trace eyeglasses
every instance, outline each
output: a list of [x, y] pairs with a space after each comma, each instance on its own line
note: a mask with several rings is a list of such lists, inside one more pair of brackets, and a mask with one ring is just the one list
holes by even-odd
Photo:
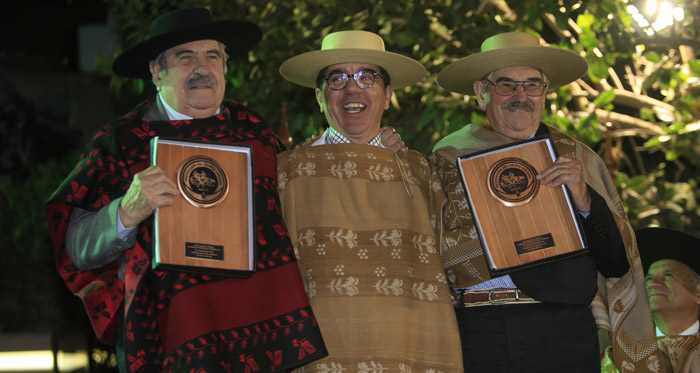
[[540, 96], [544, 93], [547, 87], [547, 83], [541, 80], [514, 81], [512, 80], [500, 80], [494, 83], [488, 79], [483, 80], [495, 86], [495, 93], [502, 96], [510, 96], [514, 94], [518, 86], [522, 86], [526, 94], [531, 97]]
[[333, 72], [329, 75], [323, 77], [327, 82], [329, 88], [333, 90], [341, 90], [346, 87], [350, 76], [351, 76], [359, 88], [364, 89], [372, 87], [377, 76], [383, 77], [380, 73], [369, 70], [361, 70], [351, 75], [350, 75], [338, 71]]

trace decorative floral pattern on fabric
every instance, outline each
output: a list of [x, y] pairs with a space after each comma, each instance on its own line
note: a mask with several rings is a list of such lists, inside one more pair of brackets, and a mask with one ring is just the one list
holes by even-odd
[[[98, 337], [105, 341], [113, 341], [116, 327], [121, 324], [124, 329], [124, 346], [128, 371], [272, 371], [289, 369], [325, 356], [327, 352], [306, 296], [287, 230], [282, 218], [276, 182], [276, 154], [282, 147], [275, 135], [254, 112], [235, 102], [225, 101], [220, 114], [210, 118], [178, 121], [141, 121], [151, 105], [150, 100], [139, 105], [130, 113], [114, 121], [97, 132], [72, 173], [52, 196], [46, 207], [56, 251], [58, 270], [71, 290], [83, 299]], [[211, 142], [235, 142], [250, 145], [253, 150], [255, 185], [255, 220], [257, 239], [257, 271], [249, 280], [170, 271], [150, 271], [152, 218], [139, 225], [136, 244], [124, 253], [125, 281], [118, 279], [119, 268], [116, 263], [91, 271], [78, 271], [66, 254], [63, 242], [73, 206], [95, 211], [126, 192], [134, 175], [149, 166], [150, 139], [154, 136], [192, 139]], [[263, 328], [274, 328], [276, 319], [283, 330], [271, 337]], [[246, 337], [236, 340], [233, 333]]]
[[[329, 351], [329, 357], [305, 366], [301, 372], [462, 372], [461, 352], [455, 317], [429, 214], [429, 169], [426, 160], [416, 152], [396, 156], [393, 152], [378, 147], [355, 144], [311, 146], [279, 154], [278, 174], [283, 211], [304, 277], [306, 289]], [[411, 185], [413, 196], [409, 194], [407, 185]], [[402, 162], [403, 173], [397, 163]]]

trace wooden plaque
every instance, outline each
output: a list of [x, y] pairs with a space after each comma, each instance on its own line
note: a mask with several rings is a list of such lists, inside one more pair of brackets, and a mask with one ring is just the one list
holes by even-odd
[[153, 256], [152, 264], [154, 269], [168, 269], [243, 277], [249, 277], [254, 270], [255, 252], [255, 237], [254, 233], [252, 149], [248, 146], [236, 144], [208, 143], [183, 140], [164, 139], [156, 137], [151, 142], [151, 164], [157, 164], [178, 186], [181, 195], [175, 197], [173, 205], [157, 209], [155, 213]]
[[585, 241], [576, 212], [565, 186], [557, 187], [541, 186], [535, 176], [553, 164], [556, 154], [549, 136], [519, 142], [473, 154], [460, 157], [458, 163], [467, 196], [488, 265], [493, 276], [505, 274], [516, 270], [580, 254], [586, 251]]

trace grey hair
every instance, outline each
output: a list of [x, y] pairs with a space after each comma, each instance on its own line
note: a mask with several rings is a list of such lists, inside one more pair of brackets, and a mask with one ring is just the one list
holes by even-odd
[[[167, 71], [167, 64], [165, 60], [165, 56], [166, 52], [170, 49], [167, 49], [159, 54], [156, 58], [155, 61], [158, 65], [162, 71]], [[226, 47], [222, 42], [218, 42], [221, 50], [223, 54], [224, 66], [223, 64], [224, 70], [224, 74], [226, 74], [227, 70], [227, 62], [229, 58], [229, 56], [226, 52]]]

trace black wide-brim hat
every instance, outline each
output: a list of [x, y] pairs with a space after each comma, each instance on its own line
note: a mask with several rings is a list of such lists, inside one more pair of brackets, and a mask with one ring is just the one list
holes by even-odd
[[262, 31], [256, 24], [245, 21], [214, 21], [214, 17], [207, 8], [188, 8], [173, 11], [160, 15], [150, 25], [150, 38], [128, 50], [115, 59], [111, 69], [118, 75], [130, 78], [150, 78], [149, 62], [156, 59], [159, 54], [168, 49], [181, 44], [199, 40], [217, 40], [224, 44], [229, 57], [234, 57], [246, 53], [256, 45], [262, 38]]
[[651, 227], [635, 230], [637, 243], [645, 274], [654, 262], [664, 259], [671, 259], [679, 261], [685, 264], [700, 274], [700, 238], [678, 230], [666, 228]]

